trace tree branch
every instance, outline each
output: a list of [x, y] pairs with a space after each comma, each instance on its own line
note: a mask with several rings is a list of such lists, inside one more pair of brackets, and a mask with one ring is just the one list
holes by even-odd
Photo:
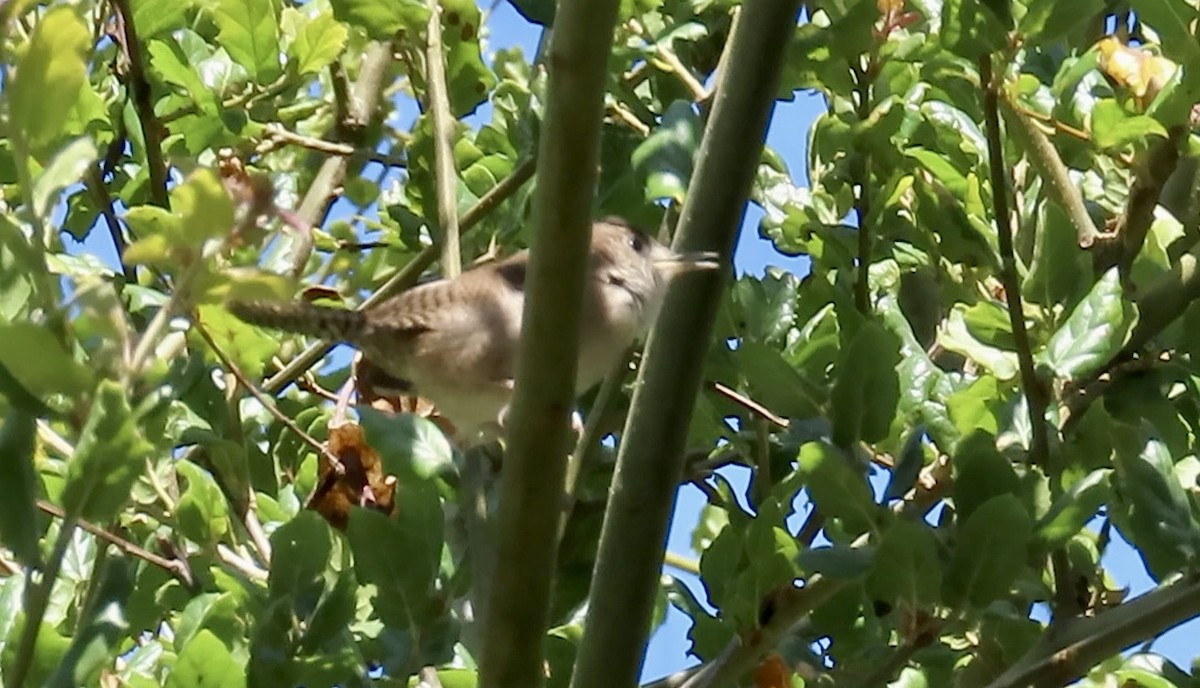
[[427, 27], [426, 57], [427, 93], [428, 105], [432, 120], [435, 176], [439, 230], [442, 247], [442, 270], [444, 278], [451, 279], [461, 274], [462, 264], [457, 207], [457, 175], [452, 147], [456, 122], [451, 113], [442, 46], [441, 13], [438, 0], [426, 0], [431, 11]]
[[[290, 274], [294, 279], [302, 275], [313, 248], [314, 239], [310, 228], [319, 226], [335, 195], [335, 190], [343, 184], [348, 169], [348, 159], [339, 156], [326, 159], [322, 164], [296, 212], [308, 224], [309, 229], [297, 232], [290, 264]], [[389, 44], [376, 42], [369, 45], [361, 65], [359, 75], [350, 98], [346, 120], [338, 123], [341, 129], [360, 128], [370, 121], [384, 88], [383, 84], [392, 60], [392, 50]]]
[[[165, 570], [176, 578], [188, 589], [193, 589], [194, 579], [188, 562], [184, 559], [175, 558], [169, 559], [149, 551], [132, 542], [88, 521], [77, 520], [79, 528], [115, 546], [124, 553], [144, 560]], [[59, 519], [66, 519], [66, 514], [62, 509], [44, 500], [38, 499], [36, 505], [38, 509]]]
[[133, 14], [129, 0], [114, 0], [121, 34], [120, 40], [123, 45], [128, 62], [128, 85], [142, 131], [150, 182], [149, 193], [153, 204], [162, 208], [169, 208], [167, 189], [167, 168], [162, 153], [162, 125], [155, 116], [150, 84], [146, 76], [140, 44], [133, 21]]
[[1026, 686], [1048, 687], [1066, 685], [1081, 677], [1096, 664], [1146, 639], [1160, 634], [1200, 614], [1200, 580], [1194, 574], [1174, 585], [1160, 588], [1092, 617], [1077, 617], [1052, 630], [1021, 659], [990, 684], [987, 688], [1022, 688]]
[[1022, 385], [1028, 403], [1032, 436], [1030, 463], [1045, 466], [1049, 455], [1049, 445], [1045, 415], [1048, 403], [1047, 390], [1037, 378], [1032, 355], [1032, 345], [1026, 328], [1014, 247], [1008, 203], [1009, 183], [1005, 167], [999, 120], [999, 85], [993, 77], [991, 55], [985, 54], [979, 58], [980, 79], [984, 90], [984, 109], [994, 212], [1001, 257], [1000, 279], [1004, 288], [1010, 322], [1017, 351]]
[[586, 278], [592, 210], [597, 186], [604, 90], [619, 2], [615, 0], [560, 0], [547, 59], [549, 78], [539, 154], [540, 177], [534, 204], [535, 225], [525, 289], [523, 319], [514, 393], [508, 416], [507, 449], [500, 487], [496, 559], [488, 612], [484, 622], [484, 652], [480, 663], [482, 688], [520, 687], [531, 688], [544, 684], [544, 645], [557, 548], [557, 535], [570, 437], [569, 414], [575, 395], [580, 308]]
[[[723, 271], [684, 276], [669, 290], [659, 318], [649, 338], [623, 437], [602, 532], [584, 636], [577, 654], [572, 688], [593, 688], [634, 685], [642, 659], [664, 553], [667, 528], [684, 465], [684, 447], [689, 418], [698, 393], [705, 355], [727, 276]], [[685, 251], [717, 249], [726, 261], [730, 258], [773, 108], [787, 45], [795, 32], [800, 1], [747, 0], [727, 49], [727, 61], [714, 95], [714, 104], [697, 157], [698, 165], [684, 202], [675, 248]]]

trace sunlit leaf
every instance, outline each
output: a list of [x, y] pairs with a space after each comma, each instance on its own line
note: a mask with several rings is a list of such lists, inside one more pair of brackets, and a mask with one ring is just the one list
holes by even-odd
[[1038, 360], [1050, 366], [1058, 376], [1067, 379], [1077, 379], [1093, 372], [1108, 361], [1125, 343], [1138, 319], [1137, 308], [1126, 296], [1121, 286], [1116, 267], [1112, 268], [1096, 283], [1086, 298], [1079, 304], [1038, 355]]
[[254, 81], [265, 84], [275, 79], [280, 74], [278, 10], [275, 0], [220, 0], [213, 9], [213, 17], [219, 29], [218, 40], [236, 62], [245, 68]]
[[145, 462], [153, 448], [143, 436], [130, 408], [125, 389], [116, 382], [105, 380], [98, 386], [87, 421], [81, 432], [80, 439], [70, 463], [66, 486], [62, 497], [65, 510], [70, 514], [92, 521], [107, 522], [129, 501], [132, 486], [145, 469]]
[[[63, 347], [59, 340], [48, 327], [29, 322], [0, 323], [0, 361], [13, 377], [29, 392], [40, 397], [54, 393], [81, 394], [91, 387], [91, 376], [88, 370], [74, 359]], [[37, 352], [37, 356], [31, 356], [30, 352]]]
[[60, 5], [52, 8], [38, 22], [29, 46], [17, 65], [16, 76], [6, 89], [10, 118], [27, 146], [36, 149], [51, 143], [59, 135], [86, 78], [85, 57], [91, 45], [91, 34], [74, 6]]

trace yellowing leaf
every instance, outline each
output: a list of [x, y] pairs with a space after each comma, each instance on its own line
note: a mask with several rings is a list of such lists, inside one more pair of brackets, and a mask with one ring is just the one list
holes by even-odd
[[91, 38], [87, 28], [73, 7], [59, 5], [48, 11], [38, 24], [27, 50], [19, 62], [11, 86], [7, 91], [10, 116], [15, 127], [15, 135], [22, 137], [29, 148], [38, 149], [51, 143], [59, 136], [86, 79], [85, 57], [91, 44]]
[[172, 209], [180, 218], [181, 240], [189, 245], [198, 246], [206, 239], [228, 233], [232, 227], [234, 219], [233, 203], [216, 173], [210, 169], [201, 169], [194, 173], [172, 193]]

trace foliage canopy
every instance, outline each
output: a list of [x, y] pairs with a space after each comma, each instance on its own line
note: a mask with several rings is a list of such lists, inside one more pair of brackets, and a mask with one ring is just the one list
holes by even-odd
[[[690, 651], [704, 663], [669, 685], [841, 686], [1110, 685], [1196, 686], [1197, 679], [1153, 652], [1120, 653], [1200, 614], [1200, 135], [1200, 8], [1194, 0], [811, 0], [785, 54], [777, 99], [814, 89], [827, 104], [809, 131], [807, 170], [790, 170], [770, 148], [743, 151], [757, 168], [750, 199], [766, 211], [759, 229], [781, 251], [811, 258], [811, 274], [737, 278], [710, 307], [716, 321], [686, 439], [686, 480], [709, 497], [692, 540], [704, 595], [672, 579], [646, 580], [658, 602], [650, 629], [632, 623], [627, 634], [643, 643], [671, 604], [691, 618]], [[0, 668], [5, 685], [326, 685], [476, 685], [479, 649], [491, 641], [473, 615], [487, 588], [497, 457], [458, 449], [420, 405], [398, 414], [362, 407], [353, 423], [330, 400], [356, 370], [320, 345], [241, 324], [221, 305], [232, 296], [329, 299], [357, 307], [455, 265], [526, 245], [547, 92], [544, 65], [515, 49], [488, 54], [483, 12], [470, 0], [213, 0], [13, 1], [3, 4], [1, 181], [7, 212], [0, 220]], [[606, 82], [596, 212], [672, 229], [706, 158], [698, 155], [714, 100], [710, 85], [752, 0], [623, 0]], [[589, 613], [623, 614], [622, 600], [587, 599], [614, 461], [634, 385], [626, 369], [579, 403], [589, 426], [575, 452], [544, 653], [548, 686], [589, 685], [571, 672]], [[1134, 546], [1158, 588], [1128, 600], [1101, 563], [1114, 531]], [[556, 2], [512, 0], [528, 20], [551, 25]], [[750, 488], [739, 494], [722, 469], [736, 463], [753, 469]], [[428, 68], [430, 32], [434, 30], [445, 70]], [[79, 245], [113, 247], [111, 263]]]

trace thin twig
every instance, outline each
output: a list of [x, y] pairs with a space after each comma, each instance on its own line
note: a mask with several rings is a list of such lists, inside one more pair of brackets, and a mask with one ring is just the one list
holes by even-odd
[[298, 134], [288, 130], [278, 123], [269, 123], [264, 128], [264, 144], [259, 147], [259, 153], [263, 153], [279, 144], [287, 144], [299, 146], [314, 151], [342, 157], [360, 156], [367, 161], [377, 163], [389, 168], [403, 168], [408, 165], [406, 156], [382, 155], [376, 152], [346, 144]]
[[436, 669], [430, 666], [427, 666], [420, 669], [418, 673], [418, 681], [417, 688], [443, 688], [443, 684], [440, 681]]
[[68, 516], [63, 519], [50, 556], [41, 569], [41, 581], [34, 585], [30, 569], [26, 569], [26, 578], [27, 584], [24, 603], [25, 619], [15, 657], [5, 675], [5, 685], [24, 686], [29, 671], [32, 665], [36, 641], [44, 619], [50, 596], [60, 570], [67, 549], [73, 538], [77, 523], [76, 517]]
[[1035, 465], [1045, 466], [1049, 456], [1049, 446], [1045, 416], [1048, 404], [1047, 391], [1038, 379], [1033, 361], [1032, 346], [1025, 323], [1019, 276], [1016, 263], [1008, 201], [1009, 185], [1004, 166], [1004, 157], [999, 120], [999, 85], [993, 77], [991, 55], [985, 54], [979, 58], [980, 77], [984, 90], [984, 108], [994, 211], [1001, 261], [1000, 279], [1004, 288], [1010, 322], [1017, 351], [1022, 384], [1028, 403], [1033, 438], [1029, 461]]
[[917, 650], [927, 646], [939, 634], [944, 622], [940, 619], [930, 619], [921, 628], [915, 629], [909, 635], [885, 660], [875, 662], [873, 670], [862, 680], [854, 684], [860, 688], [872, 688], [888, 685], [899, 671], [907, 664]]
[[[864, 149], [856, 154], [853, 160], [854, 175], [858, 188], [858, 194], [854, 201], [854, 209], [857, 221], [857, 253], [858, 269], [855, 285], [855, 305], [860, 314], [866, 315], [870, 313], [869, 267], [871, 262], [872, 238], [869, 220], [871, 209], [871, 155]], [[871, 84], [870, 80], [871, 68], [857, 68], [853, 70], [856, 82], [857, 98], [857, 114], [859, 122], [867, 122], [871, 115]]]
[[782, 429], [788, 428], [790, 424], [789, 420], [773, 412], [762, 404], [719, 382], [710, 382], [710, 388], [717, 393]]
[[162, 208], [170, 208], [167, 192], [167, 168], [162, 152], [162, 126], [155, 115], [150, 83], [145, 72], [141, 47], [134, 24], [130, 0], [114, 0], [123, 45], [128, 61], [128, 87], [132, 94], [133, 105], [141, 126], [150, 181], [149, 193], [153, 204]]
[[[175, 577], [187, 588], [191, 589], [194, 585], [194, 579], [187, 561], [179, 559], [168, 559], [147, 550], [93, 523], [80, 519], [76, 522], [80, 529], [104, 540], [117, 547], [126, 554], [142, 559], [167, 571]], [[65, 512], [59, 507], [39, 498], [35, 505], [42, 511], [60, 519], [65, 519]]]
[[269, 577], [269, 573], [244, 557], [238, 554], [225, 544], [217, 544], [217, 553], [218, 557], [222, 562], [246, 576], [248, 578], [257, 582], [265, 583]]
[[569, 458], [565, 484], [566, 497], [560, 524], [558, 537], [560, 542], [576, 503], [580, 478], [594, 462], [600, 446], [599, 433], [604, 421], [629, 369], [630, 352], [628, 350], [603, 380], [575, 448]]
[[181, 308], [191, 289], [192, 284], [201, 273], [204, 263], [204, 256], [194, 256], [177, 281], [166, 304], [159, 309], [139, 339], [129, 363], [124, 369], [122, 379], [127, 386], [142, 372], [164, 331], [171, 320]]
[[85, 177], [86, 188], [98, 205], [100, 214], [104, 219], [115, 249], [122, 273], [127, 283], [134, 283], [136, 279], [134, 268], [125, 262], [124, 255], [126, 244], [111, 198], [104, 184], [100, 169], [93, 165], [89, 169]]
[[228, 356], [215, 341], [204, 325], [197, 321], [195, 328], [224, 366], [237, 380], [272, 416], [329, 462], [334, 472], [344, 476], [345, 468], [340, 459], [331, 452], [324, 443], [318, 441], [301, 428], [290, 418], [276, 407], [273, 400], [256, 387], [236, 364]]

